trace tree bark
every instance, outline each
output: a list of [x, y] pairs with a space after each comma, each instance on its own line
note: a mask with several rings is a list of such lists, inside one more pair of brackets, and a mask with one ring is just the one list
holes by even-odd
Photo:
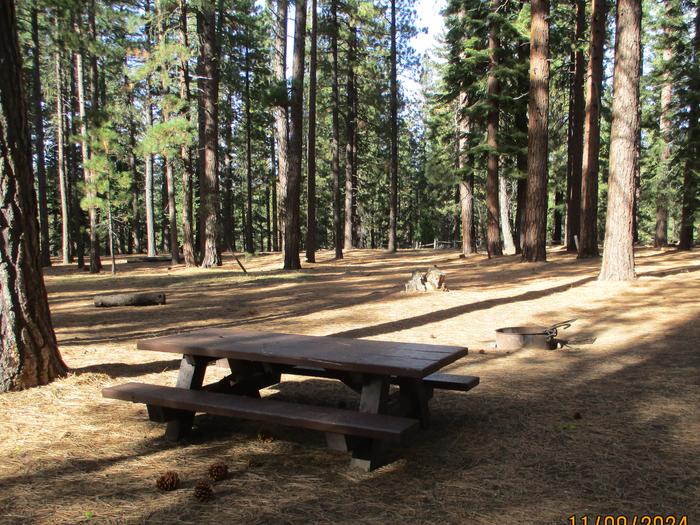
[[[515, 225], [516, 229], [514, 238], [516, 254], [522, 254], [522, 248], [524, 244], [525, 230], [525, 212], [527, 204], [527, 179], [522, 178], [517, 180], [517, 185], [516, 190], [517, 194], [516, 199], [516, 208]], [[527, 173], [527, 160], [526, 155], [519, 155], [518, 163], [520, 164], [520, 157], [522, 157], [523, 171]]]
[[252, 204], [253, 200], [252, 171], [251, 116], [250, 106], [251, 102], [250, 97], [250, 73], [249, 50], [246, 46], [245, 53], [245, 103], [246, 125], [245, 129], [246, 137], [246, 156], [247, 208], [245, 228], [245, 248], [247, 252], [254, 253], [255, 249], [253, 237], [253, 221]]
[[[130, 186], [131, 194], [131, 238], [129, 244], [129, 253], [135, 252], [141, 254], [141, 227], [139, 197], [140, 190], [139, 185], [135, 151], [136, 147], [136, 127], [133, 116], [133, 112], [129, 111], [129, 124], [128, 122], [129, 134], [128, 165], [131, 176], [131, 182]], [[133, 90], [127, 75], [125, 73], [124, 78], [124, 88], [126, 95], [126, 103], [128, 108], [133, 108]]]
[[172, 160], [166, 158], [165, 173], [166, 177], [168, 210], [169, 228], [169, 246], [171, 254], [171, 260], [173, 264], [180, 264], [178, 236], [177, 219], [175, 193], [175, 182], [173, 174], [173, 167]]
[[62, 90], [63, 85], [61, 63], [61, 51], [57, 48], [54, 53], [56, 89], [56, 120], [55, 124], [56, 128], [57, 164], [58, 177], [60, 196], [61, 217], [62, 261], [65, 265], [71, 263], [70, 240], [70, 232], [69, 195], [67, 181], [66, 164], [64, 148], [64, 112]]
[[585, 103], [583, 87], [585, 70], [584, 55], [581, 45], [585, 31], [585, 0], [576, 0], [576, 16], [574, 40], [575, 49], [573, 53], [574, 67], [571, 89], [571, 95], [572, 99], [570, 121], [572, 123], [570, 137], [570, 162], [568, 172], [566, 235], [566, 249], [570, 252], [577, 251], [575, 237], [580, 236], [581, 194], [582, 162], [583, 158], [584, 120]]
[[203, 123], [204, 129], [201, 172], [200, 177], [200, 205], [202, 217], [201, 250], [201, 267], [210, 268], [221, 265], [221, 260], [218, 245], [218, 171], [217, 167], [218, 137], [218, 102], [219, 72], [218, 67], [219, 55], [215, 27], [215, 11], [211, 0], [204, 0], [197, 14], [197, 31], [200, 41], [200, 54], [202, 61], [203, 77], [201, 83], [202, 103], [199, 110], [203, 112]]
[[301, 268], [299, 256], [300, 240], [299, 222], [303, 139], [303, 111], [305, 44], [306, 22], [306, 0], [296, 0], [295, 31], [292, 80], [292, 88], [290, 100], [290, 109], [291, 117], [290, 122], [289, 149], [287, 169], [287, 191], [285, 197], [285, 208], [287, 215], [285, 223], [284, 264], [284, 270], [292, 270]]
[[606, 16], [606, 0], [593, 0], [591, 30], [591, 39], [586, 80], [586, 98], [584, 124], [584, 137], [582, 165], [581, 206], [579, 250], [579, 258], [595, 257], [599, 255], [598, 246], [597, 218], [599, 161], [600, 147], [600, 106], [602, 94], [603, 62]]
[[396, 7], [396, 0], [391, 0], [390, 6], [391, 14], [391, 26], [390, 31], [391, 35], [390, 66], [390, 132], [391, 148], [390, 171], [389, 200], [389, 207], [390, 211], [389, 216], [388, 251], [394, 253], [397, 249], [397, 217], [398, 195], [398, 96], [397, 78]]
[[223, 236], [223, 248], [230, 252], [234, 252], [233, 246], [234, 244], [233, 237], [234, 233], [232, 204], [233, 206], [233, 189], [232, 146], [233, 108], [233, 95], [230, 89], [227, 92], [224, 116], [225, 121], [224, 128], [223, 164], [222, 177], [223, 186], [222, 191], [222, 207], [221, 212]]
[[289, 136], [286, 67], [287, 37], [287, 22], [288, 0], [277, 0], [275, 27], [275, 45], [273, 61], [274, 78], [280, 89], [284, 91], [284, 99], [274, 110], [277, 159], [277, 178], [278, 228], [280, 238], [278, 242], [280, 249], [284, 250], [284, 242], [283, 235], [285, 231], [286, 212], [285, 207], [285, 197], [287, 190], [287, 184], [288, 140]]
[[36, 173], [38, 192], [40, 238], [40, 258], [41, 266], [51, 266], [49, 237], [46, 179], [43, 114], [42, 106], [43, 98], [41, 83], [40, 52], [38, 10], [34, 7], [31, 12], [32, 41], [33, 45], [32, 58], [32, 77], [34, 116], [35, 149], [36, 155]]
[[555, 192], [555, 197], [553, 219], [554, 225], [553, 223], [552, 244], [555, 245], [562, 245], [563, 216], [561, 209], [564, 204], [564, 197], [563, 192], [557, 189]]
[[[487, 96], [489, 104], [489, 110], [487, 116], [487, 143], [488, 147], [486, 191], [487, 225], [487, 239], [488, 251], [491, 256], [499, 256], [503, 254], [500, 237], [499, 183], [498, 127], [499, 123], [499, 107], [498, 98], [500, 91], [499, 81], [496, 76], [499, 60], [498, 56], [500, 45], [495, 24], [491, 22], [489, 30], [488, 42], [489, 60], [489, 71], [487, 81]], [[500, 9], [500, 0], [491, 0], [492, 8], [495, 14]]]
[[[698, 183], [697, 178], [700, 171], [700, 130], [699, 113], [697, 99], [695, 99], [695, 104], [691, 104], [691, 109], [689, 113], [688, 138], [687, 138], [689, 151], [687, 157], [683, 180], [683, 187], [681, 221], [679, 244], [679, 250], [690, 250], [693, 244], [693, 233], [698, 200]], [[696, 6], [694, 49], [693, 53], [691, 91], [696, 97], [700, 92], [700, 2]]]
[[[82, 169], [86, 195], [89, 201], [88, 209], [89, 225], [90, 247], [90, 273], [98, 273], [101, 268], [99, 238], [97, 230], [97, 209], [94, 202], [96, 198], [96, 191], [94, 185], [93, 175], [87, 164], [89, 163], [90, 155], [88, 144], [87, 125], [87, 119], [85, 105], [84, 80], [83, 55], [82, 50], [78, 50], [75, 54], [75, 60], [78, 110], [80, 121], [80, 136], [82, 159]], [[76, 32], [81, 35], [80, 23], [76, 23]]]
[[[194, 250], [194, 244], [192, 224], [193, 208], [193, 175], [193, 166], [191, 150], [188, 146], [182, 145], [180, 152], [180, 156], [183, 166], [182, 176], [183, 192], [182, 215], [183, 245], [183, 254], [185, 266], [190, 267], [196, 266], [196, 260]], [[189, 69], [187, 58], [181, 61], [179, 72], [179, 78], [180, 98], [183, 104], [183, 112], [189, 121], [189, 106], [191, 98]], [[187, 24], [187, 0], [180, 0], [180, 15], [179, 26], [181, 45], [189, 51]]]
[[671, 155], [671, 120], [673, 89], [673, 81], [670, 69], [672, 67], [673, 53], [670, 42], [673, 37], [673, 32], [668, 21], [672, 9], [670, 0], [665, 0], [665, 21], [662, 26], [667, 45], [663, 50], [662, 57], [664, 70], [660, 101], [661, 105], [660, 109], [659, 128], [661, 138], [663, 143], [659, 160], [661, 168], [657, 176], [656, 199], [656, 217], [654, 243], [655, 247], [665, 247], [668, 243], [668, 235], [669, 201], [668, 190]]
[[279, 246], [278, 215], [277, 190], [276, 184], [277, 178], [277, 159], [276, 155], [274, 129], [270, 139], [270, 146], [271, 178], [270, 182], [271, 190], [271, 219], [272, 251], [276, 252], [280, 250]]
[[[144, 183], [146, 222], [147, 252], [147, 257], [156, 257], [155, 221], [153, 202], [153, 176], [154, 160], [152, 154], [146, 154], [144, 160]], [[145, 124], [149, 129], [153, 124], [153, 109], [151, 99], [151, 84], [149, 75], [146, 79], [146, 93], [144, 103], [146, 110], [144, 114], [145, 120]], [[145, 27], [146, 49], [149, 53], [151, 46], [150, 35], [150, 22], [147, 22]], [[145, 10], [147, 14], [150, 12], [150, 0], [146, 0], [145, 5]]]
[[503, 241], [503, 252], [507, 254], [515, 254], [515, 247], [510, 220], [510, 204], [511, 202], [507, 186], [507, 181], [505, 177], [500, 174], [498, 178], [499, 188], [499, 203], [500, 225]]
[[633, 238], [634, 189], [634, 178], [636, 159], [635, 145], [639, 123], [639, 77], [641, 58], [641, 21], [642, 15], [641, 0], [617, 0], [617, 14], [612, 116], [608, 188], [608, 203], [602, 265], [599, 280], [630, 280], [635, 278]]
[[306, 261], [314, 264], [317, 242], [316, 211], [316, 106], [317, 70], [317, 0], [311, 0], [311, 25], [309, 71], [309, 108], [307, 153], [307, 225], [306, 248]]
[[458, 151], [458, 167], [460, 172], [459, 193], [462, 254], [466, 256], [474, 253], [473, 247], [474, 241], [472, 236], [473, 224], [473, 171], [468, 161], [470, 122], [469, 117], [465, 114], [469, 104], [468, 95], [463, 88], [459, 94], [459, 101], [457, 111]]
[[347, 60], [348, 66], [346, 90], [347, 94], [346, 113], [346, 151], [345, 174], [344, 231], [344, 250], [351, 250], [354, 246], [354, 227], [356, 222], [355, 215], [354, 197], [355, 188], [354, 184], [355, 140], [356, 135], [355, 130], [356, 125], [355, 104], [355, 74], [354, 70], [355, 52], [355, 42], [356, 28], [351, 25], [348, 45]]
[[[525, 211], [527, 203], [527, 183], [528, 161], [526, 148], [519, 148], [516, 157], [516, 167], [519, 176], [516, 189], [517, 194], [516, 199], [515, 233], [514, 240], [516, 254], [522, 254], [522, 248], [524, 244], [525, 228]], [[514, 125], [520, 135], [524, 137], [528, 136], [528, 122], [527, 107], [523, 104], [519, 104], [514, 119]], [[529, 77], [523, 74], [518, 79], [518, 92], [522, 97], [529, 89]], [[529, 42], [527, 44], [519, 46], [517, 53], [519, 61], [523, 63], [529, 59]]]
[[532, 14], [530, 41], [530, 89], [528, 111], [529, 116], [528, 131], [528, 166], [527, 189], [527, 208], [525, 214], [525, 240], [523, 248], [523, 259], [530, 262], [546, 261], [547, 182], [548, 178], [548, 125], [549, 89], [549, 0], [531, 0]]
[[36, 218], [37, 206], [33, 183], [31, 143], [20, 52], [17, 37], [17, 23], [13, 1], [0, 2], [0, 64], [4, 65], [0, 79], [0, 391], [18, 390], [47, 383], [67, 372], [59, 352], [50, 317], [46, 290], [40, 266], [39, 247], [39, 226]]
[[335, 259], [343, 259], [343, 226], [341, 213], [340, 168], [339, 159], [340, 153], [339, 106], [340, 102], [339, 97], [338, 52], [338, 35], [339, 29], [337, 13], [337, 0], [331, 0], [331, 19], [332, 25], [330, 38], [332, 62], [332, 112], [331, 165], [333, 192], [333, 214]]

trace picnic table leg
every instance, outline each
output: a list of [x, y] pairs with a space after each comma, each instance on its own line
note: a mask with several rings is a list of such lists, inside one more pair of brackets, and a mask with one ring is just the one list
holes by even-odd
[[[196, 390], [200, 390], [202, 386], [207, 366], [210, 358], [198, 356], [184, 355], [181, 362], [177, 383], [175, 387]], [[176, 441], [182, 438], [191, 429], [195, 414], [192, 412], [184, 412], [180, 412], [176, 418], [168, 422], [165, 435], [166, 440], [171, 441]]]
[[[380, 466], [383, 462], [385, 450], [385, 444], [380, 440], [365, 438], [354, 438], [352, 445], [352, 457], [350, 467], [370, 471]], [[375, 377], [366, 378], [362, 388], [359, 410], [361, 412], [377, 414], [386, 413], [389, 389], [389, 379], [386, 377]]]
[[404, 416], [416, 418], [420, 420], [422, 428], [427, 428], [429, 425], [430, 416], [428, 403], [432, 396], [432, 389], [424, 385], [422, 381], [410, 380], [403, 380], [399, 382], [400, 413]]

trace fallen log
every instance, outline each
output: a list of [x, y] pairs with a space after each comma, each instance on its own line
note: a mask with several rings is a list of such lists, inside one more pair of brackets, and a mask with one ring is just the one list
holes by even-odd
[[166, 302], [166, 297], [164, 293], [160, 292], [158, 293], [134, 293], [126, 294], [100, 295], [94, 297], [94, 306], [97, 307], [136, 306], [164, 305]]
[[151, 256], [153, 257], [146, 256], [132, 257], [124, 260], [127, 264], [140, 263], [167, 263], [172, 261], [172, 257], [164, 255]]

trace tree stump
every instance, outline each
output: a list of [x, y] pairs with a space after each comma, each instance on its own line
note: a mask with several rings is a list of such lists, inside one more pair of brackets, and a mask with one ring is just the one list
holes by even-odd
[[136, 306], [141, 306], [164, 305], [166, 302], [166, 297], [164, 293], [160, 292], [158, 293], [138, 293], [126, 294], [104, 295], [94, 297], [94, 306], [97, 307]]
[[411, 279], [405, 283], [405, 291], [410, 292], [445, 291], [447, 290], [445, 283], [445, 273], [440, 270], [436, 267], [433, 268], [424, 273], [419, 270], [414, 270]]

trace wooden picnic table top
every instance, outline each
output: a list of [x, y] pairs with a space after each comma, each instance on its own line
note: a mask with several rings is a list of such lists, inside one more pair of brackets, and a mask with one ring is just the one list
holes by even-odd
[[311, 336], [265, 332], [235, 328], [212, 328], [138, 341], [137, 349], [148, 350], [218, 358], [222, 358], [289, 365], [314, 367], [352, 372], [420, 379], [467, 355], [467, 347], [369, 340], [322, 336]]

